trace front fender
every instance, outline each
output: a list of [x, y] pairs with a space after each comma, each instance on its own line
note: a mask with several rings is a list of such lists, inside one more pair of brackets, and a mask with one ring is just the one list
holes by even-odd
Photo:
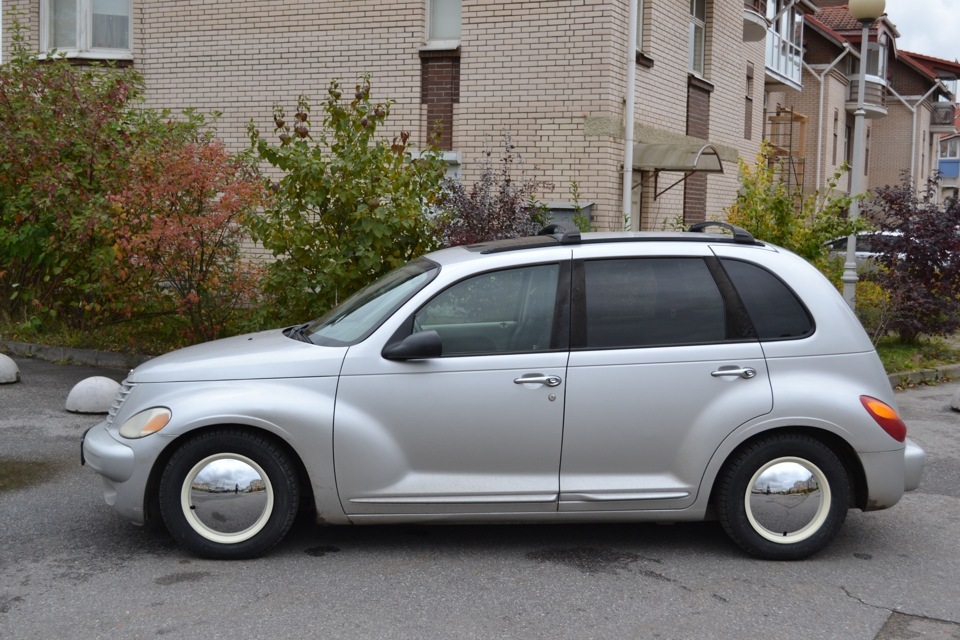
[[318, 519], [332, 523], [347, 523], [337, 493], [333, 460], [333, 420], [337, 377], [250, 380], [177, 383], [144, 383], [136, 386], [117, 417], [116, 427], [135, 413], [154, 406], [165, 406], [173, 412], [171, 422], [155, 436], [164, 440], [162, 459], [182, 437], [202, 429], [226, 425], [237, 425], [270, 433], [286, 443], [300, 459], [308, 475], [315, 499]]

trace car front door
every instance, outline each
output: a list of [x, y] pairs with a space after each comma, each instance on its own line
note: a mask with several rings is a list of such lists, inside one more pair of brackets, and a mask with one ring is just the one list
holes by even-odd
[[747, 316], [708, 245], [690, 242], [690, 246], [671, 247], [667, 255], [659, 255], [655, 245], [645, 246], [651, 256], [607, 259], [602, 248], [583, 248], [584, 259], [574, 263], [574, 305], [560, 484], [560, 511], [647, 509], [676, 509], [692, 505], [707, 463], [721, 441], [741, 424], [772, 409], [772, 395], [763, 353]]
[[381, 357], [381, 345], [358, 344], [347, 353], [337, 395], [334, 440], [337, 485], [344, 511], [356, 519], [391, 514], [456, 514], [557, 510], [569, 320], [569, 261], [560, 261], [485, 272], [453, 283], [417, 309], [407, 319], [407, 333], [436, 331], [442, 344], [442, 356], [397, 361]]

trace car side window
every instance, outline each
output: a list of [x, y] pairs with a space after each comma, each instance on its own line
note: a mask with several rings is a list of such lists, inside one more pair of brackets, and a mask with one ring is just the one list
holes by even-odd
[[584, 311], [582, 319], [585, 325], [584, 343], [587, 348], [618, 348], [722, 342], [727, 336], [724, 300], [713, 277], [701, 258], [637, 258], [588, 261], [584, 263]]
[[721, 259], [721, 264], [737, 291], [751, 319], [760, 340], [772, 340], [805, 337], [813, 332], [814, 324], [810, 314], [791, 289], [779, 278], [760, 266], [739, 260]]
[[431, 300], [414, 315], [414, 331], [436, 330], [441, 338], [444, 356], [531, 352], [550, 349], [560, 269], [559, 264], [548, 264], [490, 272], [471, 277], [448, 288]]

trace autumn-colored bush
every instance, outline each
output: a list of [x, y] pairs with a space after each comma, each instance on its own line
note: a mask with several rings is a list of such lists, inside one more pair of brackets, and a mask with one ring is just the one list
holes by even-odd
[[[183, 312], [195, 340], [217, 335], [237, 285], [226, 266], [236, 253], [237, 222], [213, 236], [212, 227], [259, 202], [257, 197], [237, 195], [244, 204], [234, 204], [230, 186], [237, 176], [221, 146], [210, 145], [204, 117], [190, 110], [173, 117], [167, 112], [142, 108], [142, 78], [130, 69], [91, 66], [79, 67], [56, 55], [38, 56], [29, 46], [18, 18], [13, 14], [9, 31], [10, 55], [0, 71], [0, 321], [27, 335], [40, 336], [44, 327], [52, 331], [89, 332], [110, 325], [131, 336], [145, 329], [154, 332], [159, 318]], [[211, 297], [208, 292], [223, 284], [226, 293]], [[252, 187], [260, 183], [242, 176]]]
[[0, 68], [0, 298], [5, 315], [14, 322], [40, 324], [56, 317], [82, 324], [112, 263], [109, 211], [106, 197], [124, 182], [132, 131], [125, 123], [131, 102], [141, 93], [140, 77], [131, 71], [116, 69], [76, 68], [63, 59], [39, 60], [28, 46], [21, 26], [15, 17], [8, 35], [11, 42], [9, 59]]
[[131, 180], [123, 191], [110, 197], [116, 239], [114, 277], [119, 289], [128, 298], [116, 301], [127, 315], [160, 314], [171, 315], [182, 322], [184, 337], [190, 342], [217, 338], [243, 313], [248, 313], [257, 298], [260, 268], [243, 259], [241, 248], [246, 220], [265, 199], [265, 187], [253, 167], [242, 158], [230, 154], [221, 142], [201, 139], [139, 154], [132, 159]]

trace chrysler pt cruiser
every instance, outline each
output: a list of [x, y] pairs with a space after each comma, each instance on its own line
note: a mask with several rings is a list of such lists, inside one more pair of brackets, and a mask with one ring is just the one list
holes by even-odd
[[284, 537], [302, 507], [326, 525], [393, 523], [688, 521], [717, 518], [734, 542], [755, 557], [798, 560], [818, 552], [835, 537], [849, 509], [884, 510], [919, 485], [926, 455], [910, 440], [873, 344], [834, 287], [803, 259], [726, 224], [724, 233], [706, 233], [709, 222], [681, 233], [579, 233], [549, 227], [541, 236], [443, 249], [396, 269], [314, 322], [192, 346], [157, 358], [134, 369], [124, 381], [105, 421], [89, 429], [82, 442], [83, 461], [102, 476], [105, 499], [121, 516], [137, 524], [160, 520], [188, 551], [209, 558], [247, 558], [265, 553]]

